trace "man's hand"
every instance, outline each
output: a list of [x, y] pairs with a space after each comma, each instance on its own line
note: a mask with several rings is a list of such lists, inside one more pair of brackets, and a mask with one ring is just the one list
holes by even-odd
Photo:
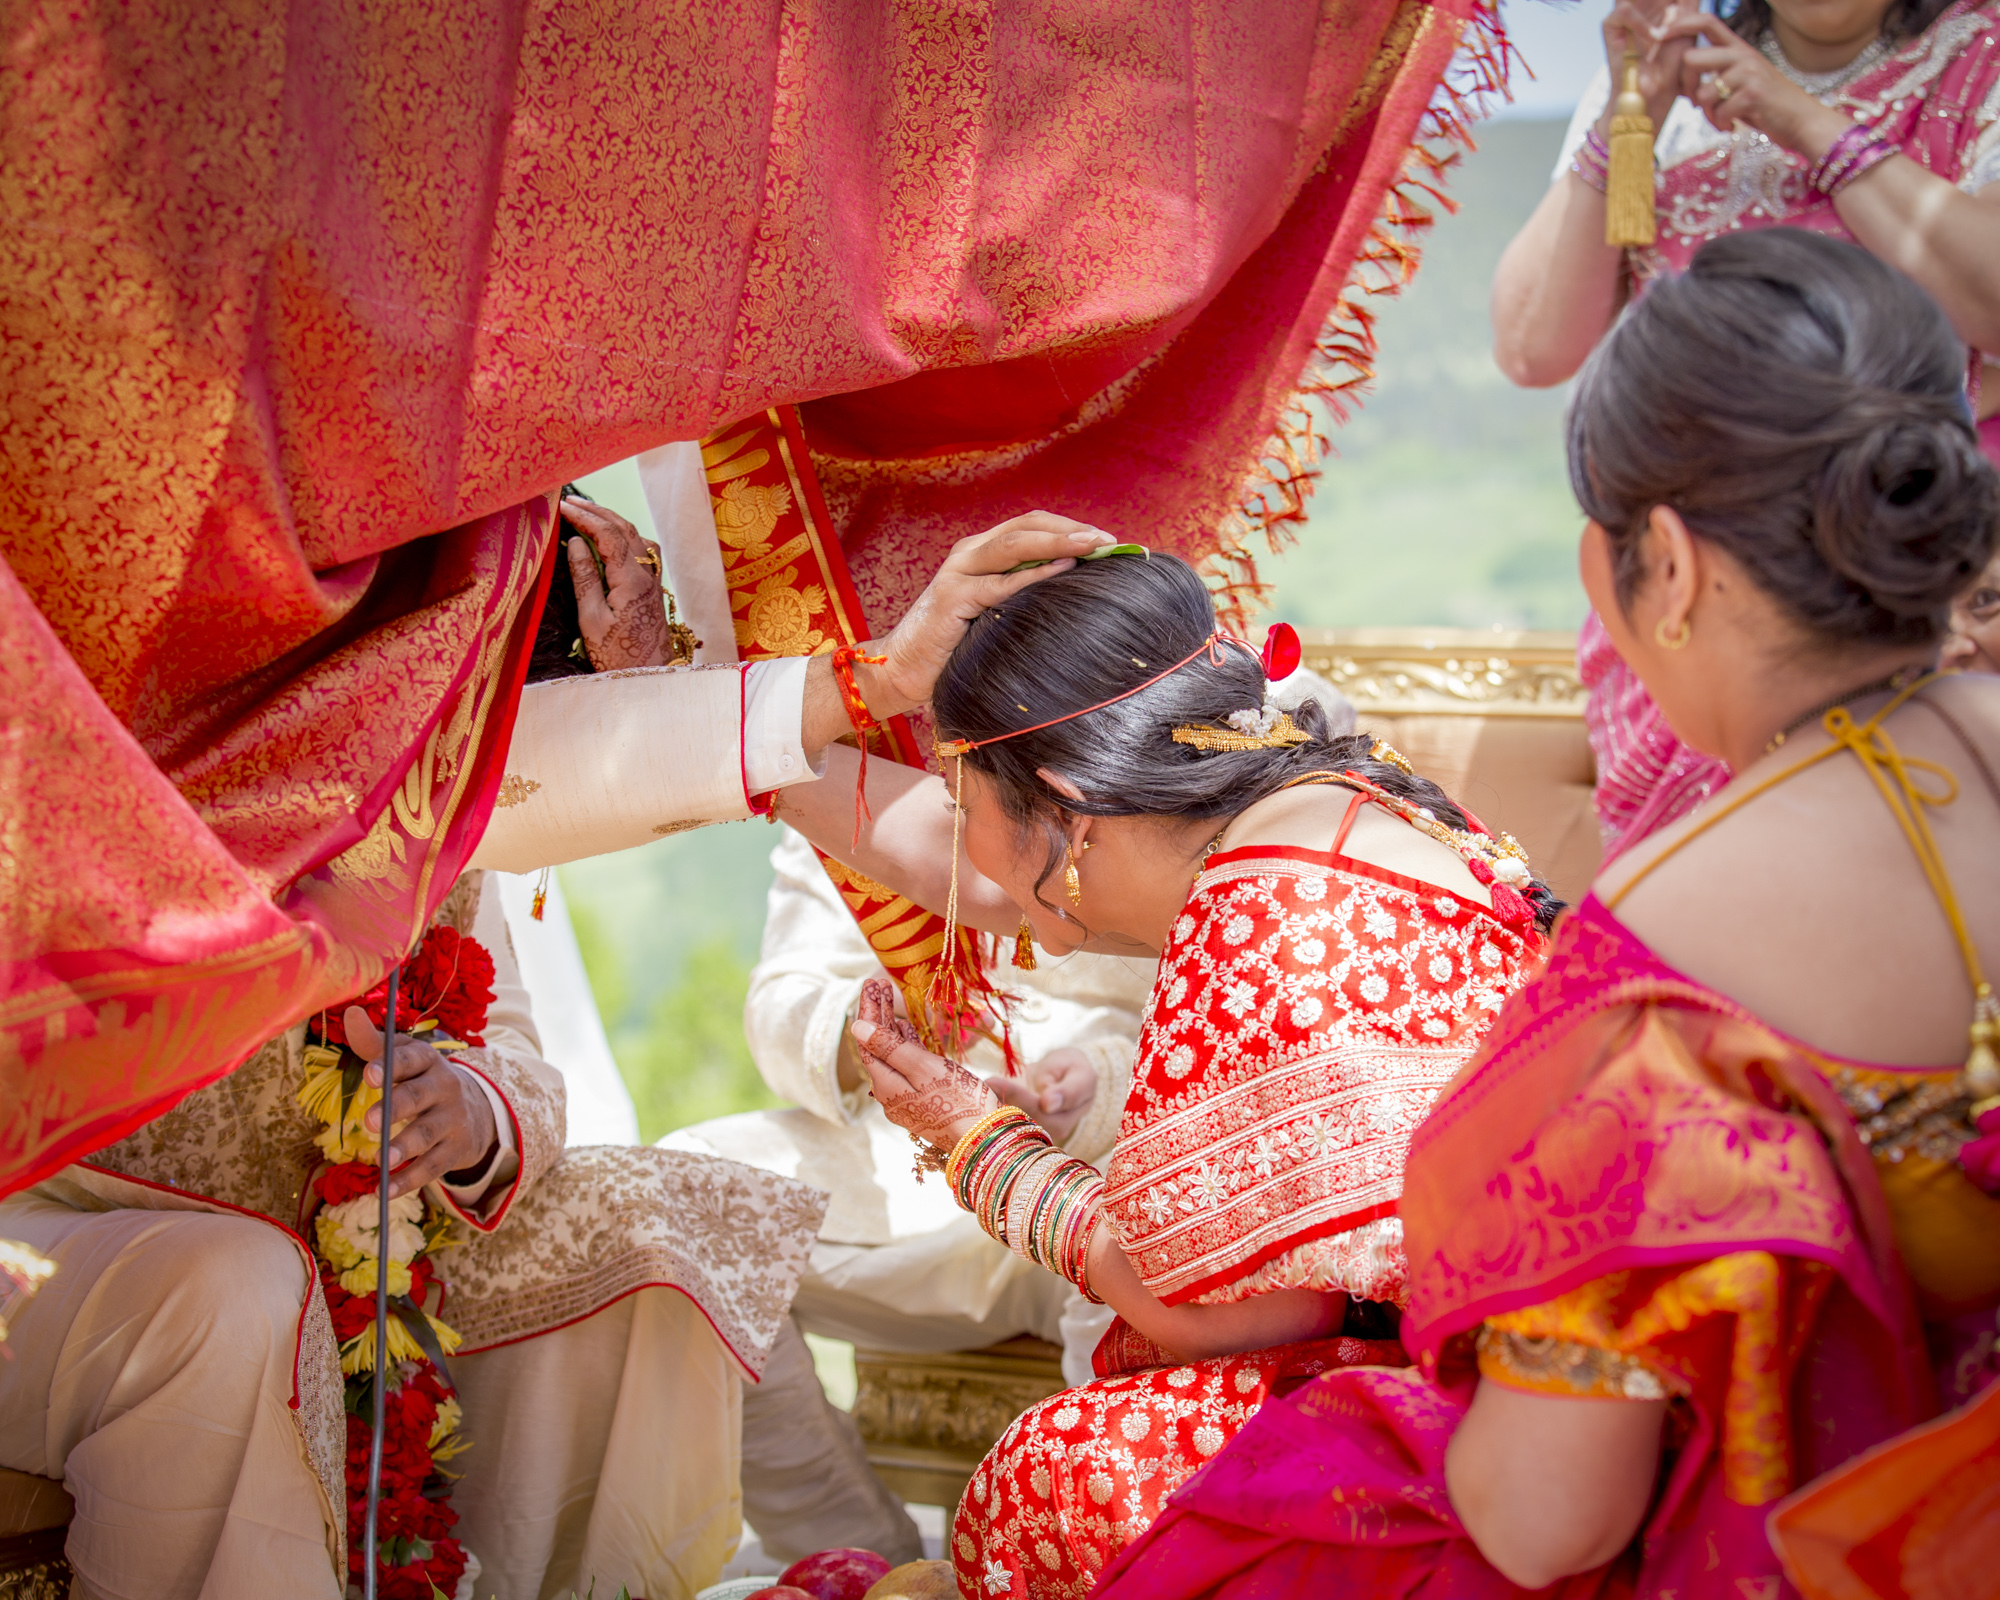
[[913, 1025], [894, 1015], [894, 987], [884, 980], [869, 980], [864, 986], [860, 1014], [850, 1030], [862, 1049], [862, 1065], [871, 1080], [871, 1092], [891, 1122], [937, 1149], [948, 1153], [975, 1122], [998, 1106], [998, 1101], [982, 1081], [962, 1066], [921, 1048]]
[[1097, 1090], [1097, 1077], [1087, 1056], [1075, 1047], [1058, 1048], [1025, 1068], [1021, 1078], [991, 1077], [986, 1083], [1001, 1102], [1025, 1109], [1057, 1144], [1062, 1144], [1072, 1133], [1093, 1101]]
[[[435, 1049], [406, 1035], [398, 1035], [391, 1105], [389, 1155], [392, 1171], [389, 1196], [392, 1200], [448, 1175], [464, 1173], [468, 1179], [486, 1166], [497, 1150], [497, 1133], [491, 1105], [475, 1077]], [[383, 1035], [359, 1006], [349, 1006], [343, 1019], [349, 1044], [367, 1063], [364, 1072], [367, 1083], [380, 1087]], [[379, 1103], [366, 1114], [365, 1125], [370, 1133], [380, 1138], [382, 1108]]]
[[[568, 538], [565, 551], [575, 588], [582, 636], [593, 667], [598, 670], [669, 665], [672, 659], [660, 570], [641, 562], [644, 557], [659, 561], [658, 546], [641, 538], [632, 524], [605, 507], [575, 498], [565, 498], [559, 505], [563, 519], [588, 538]], [[603, 577], [599, 575], [597, 559], [604, 563]]]
[[[1115, 542], [1112, 536], [1083, 523], [1046, 511], [1031, 511], [982, 534], [959, 541], [879, 652], [890, 658], [882, 667], [862, 668], [872, 681], [856, 679], [877, 718], [927, 703], [939, 673], [972, 619], [1031, 583], [1068, 569], [1085, 552]], [[1011, 569], [1029, 561], [1047, 563], [1018, 573]]]
[[[1068, 569], [1082, 553], [1116, 542], [1110, 535], [1065, 517], [1036, 510], [959, 542], [887, 640], [870, 643], [868, 653], [888, 656], [886, 665], [855, 664], [855, 684], [872, 715], [879, 720], [927, 703], [940, 670], [973, 618], [1029, 584]], [[828, 657], [816, 656], [809, 661], [802, 716], [801, 743], [809, 759], [816, 763], [821, 752], [851, 727]], [[1019, 572], [1010, 570], [1023, 562], [1045, 563]]]

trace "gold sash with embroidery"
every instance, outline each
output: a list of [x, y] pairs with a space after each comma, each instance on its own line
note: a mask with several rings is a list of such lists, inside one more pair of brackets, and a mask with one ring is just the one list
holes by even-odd
[[[720, 430], [701, 444], [740, 661], [759, 661], [783, 656], [825, 654], [871, 637], [812, 466], [795, 406], [775, 407]], [[819, 859], [879, 960], [904, 992], [910, 1015], [930, 1048], [939, 1046], [927, 1000], [948, 935], [945, 919], [815, 849]], [[960, 927], [949, 958], [957, 993], [966, 996], [975, 1014], [958, 1019], [958, 1037], [1002, 1026], [1001, 1000], [987, 980], [977, 934]], [[906, 718], [897, 715], [868, 737], [868, 754], [913, 766], [924, 766], [917, 738]]]

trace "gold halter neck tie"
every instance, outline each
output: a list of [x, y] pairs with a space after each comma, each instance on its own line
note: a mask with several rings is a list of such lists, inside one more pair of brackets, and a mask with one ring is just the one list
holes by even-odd
[[[1939, 763], [1903, 754], [1883, 726], [1889, 716], [1943, 674], [1932, 673], [1902, 689], [1865, 723], [1857, 723], [1845, 705], [1828, 709], [1820, 722], [1833, 743], [1770, 775], [1706, 817], [1661, 852], [1605, 902], [1611, 910], [1653, 870], [1689, 842], [1744, 805], [1801, 772], [1845, 750], [1860, 760], [1907, 838], [1949, 924], [1973, 990], [1974, 1008], [1968, 1031], [1970, 1048], [1960, 1082], [1976, 1117], [2000, 1103], [2000, 1007], [1972, 939], [1925, 811], [1954, 802], [1960, 790], [1954, 775]], [[1930, 793], [1915, 780], [1915, 773], [1932, 774], [1943, 786]]]

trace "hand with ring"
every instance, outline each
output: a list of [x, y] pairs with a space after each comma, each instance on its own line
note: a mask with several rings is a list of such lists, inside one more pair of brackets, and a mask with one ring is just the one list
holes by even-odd
[[565, 551], [577, 596], [579, 621], [585, 647], [595, 670], [670, 665], [674, 659], [660, 574], [661, 559], [657, 546], [641, 538], [633, 524], [605, 507], [576, 497], [560, 501], [562, 519], [582, 537], [569, 537]]
[[1809, 161], [1817, 161], [1851, 123], [1845, 115], [1823, 104], [1782, 73], [1757, 49], [1712, 15], [1675, 7], [1655, 33], [1663, 50], [1669, 43], [1681, 46], [1679, 89], [1719, 131], [1747, 125]]

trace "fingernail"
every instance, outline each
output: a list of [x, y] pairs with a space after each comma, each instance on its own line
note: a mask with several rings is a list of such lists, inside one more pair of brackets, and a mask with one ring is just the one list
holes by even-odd
[[392, 1168], [400, 1165], [402, 1161], [402, 1155], [398, 1148], [392, 1144], [388, 1152], [389, 1163]]
[[876, 1029], [875, 1024], [864, 1019], [858, 1019], [851, 1025], [855, 1036], [860, 1042], [865, 1042], [872, 1037]]

